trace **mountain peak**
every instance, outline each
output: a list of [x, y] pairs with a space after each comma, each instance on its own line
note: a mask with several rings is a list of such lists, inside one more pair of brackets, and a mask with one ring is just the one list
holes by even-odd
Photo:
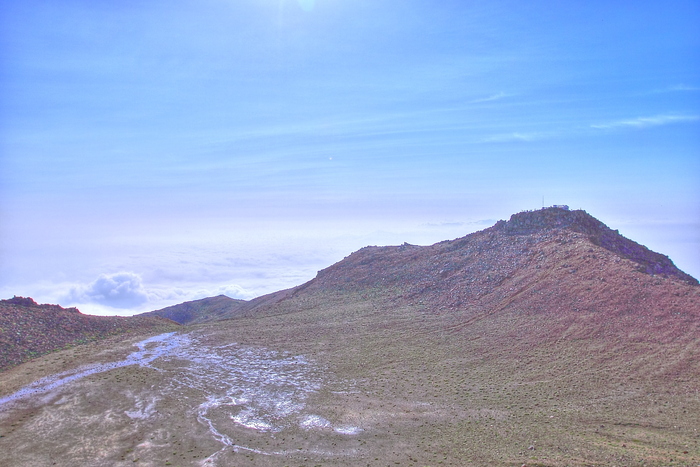
[[[368, 297], [377, 294], [391, 297], [396, 302], [419, 304], [436, 309], [491, 309], [505, 300], [514, 291], [549, 289], [554, 294], [561, 294], [562, 300], [578, 300], [574, 289], [585, 289], [580, 300], [591, 301], [593, 294], [601, 298], [600, 303], [619, 301], [611, 291], [617, 288], [643, 293], [636, 289], [638, 280], [659, 282], [657, 278], [639, 278], [640, 274], [667, 277], [678, 283], [672, 287], [697, 286], [699, 281], [678, 269], [669, 258], [622, 236], [583, 210], [570, 210], [563, 205], [540, 210], [516, 213], [508, 221], [500, 220], [492, 227], [452, 240], [446, 240], [430, 246], [420, 246], [407, 243], [397, 246], [367, 246], [320, 271], [315, 278], [304, 284], [247, 301], [237, 300], [222, 296], [196, 300], [143, 314], [166, 317], [182, 324], [193, 324], [255, 315], [261, 311], [277, 313], [288, 309], [280, 304], [294, 298], [325, 294], [360, 293]], [[554, 305], [538, 304], [543, 309]]]
[[507, 234], [518, 235], [524, 235], [552, 229], [567, 229], [588, 234], [593, 234], [608, 228], [607, 226], [583, 210], [570, 210], [565, 206], [554, 206], [533, 211], [525, 211], [518, 213], [512, 215], [508, 221], [499, 221], [494, 227], [498, 230], [500, 230]]
[[529, 235], [540, 232], [566, 229], [586, 235], [593, 244], [600, 246], [622, 257], [633, 261], [639, 264], [639, 270], [648, 274], [670, 276], [678, 278], [692, 285], [698, 285], [698, 280], [678, 269], [668, 257], [650, 250], [646, 247], [631, 240], [621, 235], [618, 230], [612, 230], [606, 225], [583, 210], [575, 210], [571, 211], [565, 206], [555, 206], [534, 211], [526, 211], [515, 214], [507, 221], [499, 221], [493, 228], [507, 235]]

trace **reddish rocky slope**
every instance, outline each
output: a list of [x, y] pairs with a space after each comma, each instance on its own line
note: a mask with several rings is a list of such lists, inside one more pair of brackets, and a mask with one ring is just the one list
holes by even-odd
[[132, 331], [156, 332], [177, 327], [175, 322], [158, 317], [108, 317], [84, 315], [75, 308], [66, 308], [56, 305], [39, 305], [32, 298], [15, 297], [8, 300], [0, 300], [0, 371], [42, 354], [58, 349]]
[[345, 293], [384, 297], [398, 304], [418, 305], [434, 311], [465, 311], [477, 313], [515, 307], [524, 312], [541, 312], [574, 311], [620, 315], [631, 313], [671, 313], [679, 315], [696, 314], [700, 306], [698, 281], [675, 267], [670, 259], [622, 236], [585, 212], [553, 208], [516, 214], [508, 221], [500, 221], [492, 227], [455, 240], [424, 246], [408, 245], [364, 248], [318, 273], [317, 277], [303, 285], [236, 305], [235, 310], [217, 315], [221, 319], [285, 310], [290, 306], [278, 306], [291, 298]]

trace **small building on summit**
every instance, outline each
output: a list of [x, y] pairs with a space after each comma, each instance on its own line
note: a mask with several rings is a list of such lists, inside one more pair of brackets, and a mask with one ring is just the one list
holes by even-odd
[[569, 211], [569, 206], [567, 205], [553, 205], [550, 207], [555, 208], [557, 208]]

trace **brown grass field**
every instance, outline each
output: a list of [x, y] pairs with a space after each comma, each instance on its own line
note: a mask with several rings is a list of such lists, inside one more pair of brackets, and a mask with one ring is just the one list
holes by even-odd
[[[547, 329], [558, 329], [563, 323], [510, 310], [482, 319], [472, 319], [466, 327], [458, 314], [445, 315], [370, 297], [306, 297], [302, 311], [257, 318], [244, 318], [182, 330], [197, 334], [203, 342], [213, 346], [233, 343], [304, 355], [322, 371], [323, 386], [308, 397], [306, 411], [321, 414], [333, 424], [361, 427], [362, 432], [345, 436], [328, 429], [306, 430], [293, 426], [272, 434], [234, 426], [229, 419], [228, 434], [240, 445], [259, 451], [224, 449], [210, 465], [331, 466], [455, 465], [554, 466], [577, 465], [700, 465], [700, 396], [698, 392], [698, 339], [675, 344], [652, 341], [587, 337], [547, 336]], [[18, 401], [0, 413], [0, 441], [5, 465], [197, 465], [224, 447], [197, 417], [196, 408], [214, 388], [190, 388], [176, 395], [163, 390], [182, 368], [181, 361], [158, 363], [156, 369], [134, 365], [92, 375], [38, 397]], [[97, 360], [112, 361], [131, 352], [130, 343], [113, 340], [46, 355], [2, 374], [0, 393], [7, 394], [38, 377]], [[144, 418], [132, 418], [124, 414], [153, 401], [154, 411]]]

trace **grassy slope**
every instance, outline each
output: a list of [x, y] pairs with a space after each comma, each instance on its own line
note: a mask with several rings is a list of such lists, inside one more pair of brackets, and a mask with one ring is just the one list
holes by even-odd
[[[275, 311], [285, 313], [196, 326], [208, 341], [223, 344], [232, 342], [300, 353], [328, 369], [340, 383], [323, 388], [308, 401], [308, 412], [364, 428], [365, 432], [343, 441], [293, 429], [277, 437], [259, 437], [257, 443], [283, 450], [327, 448], [352, 452], [352, 456], [328, 459], [323, 456], [292, 459], [231, 452], [220, 458], [219, 466], [324, 466], [451, 465], [455, 466], [676, 465], [700, 464], [698, 369], [697, 329], [678, 330], [667, 340], [631, 334], [617, 324], [572, 320], [569, 316], [541, 315], [511, 307], [478, 319], [467, 310], [438, 313], [423, 307], [397, 303], [382, 293], [369, 291], [365, 293], [307, 294], [278, 304]], [[128, 367], [86, 379], [62, 405], [21, 409], [0, 422], [1, 443], [13, 447], [11, 465], [48, 458], [64, 465], [134, 465], [133, 459], [151, 466], [170, 458], [172, 465], [193, 465], [220, 448], [196, 419], [196, 409], [186, 404], [197, 395], [185, 393], [179, 400], [159, 402], [157, 418], [137, 423], [122, 416], [131, 407], [116, 405], [126, 394], [147, 394], [149, 388], [168, 384], [157, 379], [163, 373], [138, 367]], [[62, 351], [18, 367], [7, 375], [20, 379], [28, 372], [49, 372], [57, 359], [69, 366], [95, 358], [108, 350], [95, 343], [91, 355]], [[109, 452], [121, 453], [104, 464], [89, 463]], [[50, 446], [31, 435], [39, 430], [49, 436]], [[104, 427], [85, 431], [84, 420], [92, 420], [90, 427]], [[59, 428], [48, 428], [39, 421], [48, 420]], [[77, 444], [86, 448], [76, 453]]]
[[473, 317], [468, 310], [441, 315], [423, 308], [355, 294], [309, 297], [282, 305], [300, 310], [283, 316], [232, 321], [229, 327], [212, 332], [221, 333], [221, 338], [302, 352], [330, 367], [341, 378], [357, 381], [357, 394], [348, 394], [339, 405], [336, 396], [320, 395], [317, 403], [368, 429], [367, 454], [353, 465], [385, 465], [393, 463], [427, 465], [609, 465], [620, 464], [687, 465], [700, 461], [697, 421], [700, 417], [700, 401], [697, 396], [699, 351], [697, 339], [697, 316], [691, 321], [680, 320], [672, 335], [662, 336], [629, 329], [647, 318], [603, 322], [584, 316], [579, 320], [570, 316], [525, 312], [514, 305], [485, 317]]

